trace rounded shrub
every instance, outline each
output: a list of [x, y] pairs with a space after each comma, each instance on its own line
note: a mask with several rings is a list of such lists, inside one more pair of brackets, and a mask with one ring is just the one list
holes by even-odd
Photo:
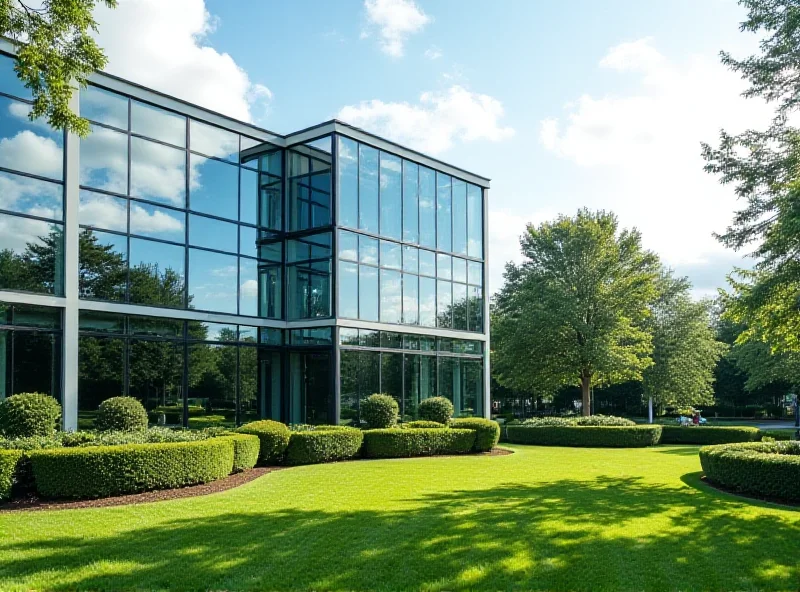
[[599, 415], [583, 416], [576, 418], [575, 424], [581, 426], [633, 426], [638, 425], [633, 421], [625, 418], [614, 416]]
[[611, 426], [542, 426], [520, 425], [522, 426], [507, 426], [507, 438], [510, 443], [552, 446], [577, 447], [599, 447], [622, 448], [652, 446], [658, 444], [661, 436], [661, 425]]
[[[523, 425], [536, 426], [573, 426], [577, 424], [575, 418], [549, 416], [547, 417], [537, 417], [526, 419], [522, 423]], [[509, 422], [508, 425], [517, 425], [512, 422]]]
[[362, 456], [366, 458], [390, 458], [424, 456], [465, 454], [471, 451], [475, 443], [476, 432], [474, 430], [447, 428], [428, 428], [406, 429], [392, 428], [390, 429], [369, 430], [364, 432], [364, 442], [362, 448]]
[[5, 437], [10, 438], [42, 436], [51, 436], [56, 429], [61, 415], [61, 407], [55, 399], [48, 395], [36, 393], [26, 393], [11, 396], [0, 402], [0, 431]]
[[156, 444], [136, 444], [113, 446], [99, 446], [37, 450], [27, 453], [30, 460], [37, 491], [42, 497], [63, 498], [96, 498], [135, 493], [152, 490], [175, 488], [204, 483], [223, 478], [232, 472], [234, 460], [234, 444], [230, 438], [213, 438], [200, 441]]
[[768, 442], [740, 443], [701, 447], [699, 454], [702, 468], [706, 476], [711, 482], [741, 493], [796, 502], [800, 499], [800, 442]]
[[446, 428], [448, 425], [439, 422], [424, 420], [417, 420], [404, 423], [400, 427], [408, 429], [429, 428]]
[[476, 452], [490, 452], [498, 442], [500, 437], [500, 425], [496, 422], [488, 419], [474, 417], [476, 418], [460, 418], [451, 420], [450, 425], [452, 428], [473, 429], [477, 435], [473, 449]]
[[701, 427], [695, 426], [662, 426], [661, 444], [692, 444], [707, 445], [749, 442], [760, 441], [762, 434], [758, 428], [745, 426], [717, 427], [705, 426]]
[[249, 423], [242, 426], [236, 430], [239, 433], [249, 434], [258, 436], [260, 440], [260, 444], [259, 463], [263, 464], [272, 465], [278, 464], [283, 461], [289, 442], [291, 433], [289, 429], [285, 424], [271, 420], [263, 420]]
[[360, 407], [361, 419], [366, 422], [368, 427], [372, 429], [379, 429], [392, 427], [396, 425], [399, 413], [399, 407], [397, 402], [392, 396], [384, 394], [372, 394], [360, 403]]
[[454, 412], [454, 408], [451, 402], [447, 399], [443, 397], [431, 397], [420, 402], [418, 409], [419, 418], [423, 420], [434, 421], [438, 423], [447, 424], [452, 417]]
[[364, 432], [355, 428], [347, 428], [329, 429], [325, 426], [315, 430], [296, 432], [292, 432], [286, 455], [286, 464], [293, 465], [314, 464], [345, 460], [355, 457], [361, 448]]
[[146, 430], [148, 426], [148, 415], [143, 405], [136, 399], [132, 397], [119, 396], [107, 399], [100, 404], [96, 420], [97, 429], [103, 431], [114, 431], [133, 432]]
[[233, 468], [232, 472], [236, 473], [251, 469], [257, 464], [260, 450], [260, 440], [257, 436], [248, 434], [227, 434], [219, 437], [233, 442], [234, 449]]
[[22, 452], [19, 450], [8, 450], [0, 449], [0, 500], [5, 500], [10, 498], [12, 493], [12, 489], [15, 482], [15, 474], [19, 463], [22, 457]]

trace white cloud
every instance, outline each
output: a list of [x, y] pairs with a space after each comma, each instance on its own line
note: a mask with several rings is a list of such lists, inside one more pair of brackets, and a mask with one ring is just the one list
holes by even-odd
[[[137, 234], [151, 235], [155, 233], [177, 235], [179, 236], [178, 240], [183, 240], [180, 235], [184, 233], [184, 223], [178, 218], [171, 216], [160, 210], [156, 210], [151, 213], [139, 205], [131, 204], [131, 232]], [[176, 213], [175, 216], [180, 215]]]
[[96, 9], [95, 16], [99, 24], [99, 41], [109, 59], [108, 72], [238, 119], [249, 121], [263, 114], [272, 94], [266, 86], [254, 82], [229, 54], [219, 52], [205, 43], [206, 36], [214, 30], [216, 23], [206, 8], [204, 0], [121, 0], [117, 8], [111, 10], [102, 5]]
[[423, 92], [417, 104], [402, 102], [384, 102], [380, 100], [364, 101], [357, 105], [349, 105], [342, 108], [336, 117], [349, 123], [415, 148], [433, 154], [444, 152], [457, 141], [468, 142], [478, 140], [501, 141], [514, 136], [514, 128], [501, 125], [499, 120], [505, 115], [502, 103], [489, 95], [474, 93], [459, 85], [455, 85], [443, 92]]
[[[433, 20], [412, 0], [365, 0], [364, 4], [367, 20], [370, 27], [378, 30], [381, 50], [392, 57], [403, 57], [405, 42], [410, 35], [417, 33]], [[370, 35], [369, 31], [363, 31], [361, 37], [364, 38]]]
[[430, 60], [435, 60], [441, 58], [443, 54], [440, 48], [434, 45], [425, 50], [424, 57]]
[[635, 90], [621, 94], [601, 96], [585, 94], [565, 106], [566, 116], [541, 120], [540, 141], [544, 147], [558, 157], [573, 162], [579, 169], [567, 174], [580, 178], [587, 191], [579, 195], [565, 197], [560, 207], [567, 214], [581, 205], [612, 210], [619, 215], [622, 227], [637, 226], [642, 232], [645, 246], [656, 251], [681, 274], [681, 265], [701, 265], [719, 256], [725, 250], [712, 236], [712, 232], [724, 230], [736, 206], [732, 188], [720, 186], [716, 178], [704, 172], [700, 149], [700, 141], [715, 142], [720, 127], [736, 133], [750, 127], [765, 127], [773, 113], [759, 100], [745, 100], [740, 95], [746, 86], [740, 78], [723, 67], [715, 56], [692, 56], [684, 62], [673, 61], [657, 50], [652, 39], [646, 38], [611, 48], [598, 65], [615, 76], [622, 73], [635, 76]]
[[254, 297], [258, 296], [258, 284], [257, 280], [250, 279], [245, 281], [241, 284], [241, 293], [243, 297]]
[[40, 136], [29, 130], [19, 131], [14, 137], [0, 139], [0, 161], [3, 165], [13, 169], [52, 178], [60, 178], [62, 173], [63, 157], [61, 148], [53, 139]]

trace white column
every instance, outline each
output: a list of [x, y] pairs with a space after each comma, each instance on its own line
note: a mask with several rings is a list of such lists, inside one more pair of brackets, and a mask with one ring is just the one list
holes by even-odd
[[[63, 318], [62, 365], [62, 389], [63, 429], [68, 430], [77, 430], [78, 426], [78, 304], [79, 288], [78, 284], [79, 268], [78, 238], [79, 234], [78, 217], [80, 161], [80, 145], [78, 135], [68, 132], [65, 147], [65, 218], [64, 241], [64, 287], [65, 305]], [[75, 91], [70, 102], [70, 107], [76, 114], [79, 110], [79, 93]]]
[[489, 192], [488, 188], [483, 188], [483, 255], [484, 259], [483, 288], [485, 340], [484, 345], [484, 402], [483, 409], [485, 418], [491, 418], [491, 398], [490, 393], [491, 379], [490, 356], [490, 330], [489, 287], [488, 283], [489, 277], [489, 222], [488, 215], [489, 211], [488, 204]]

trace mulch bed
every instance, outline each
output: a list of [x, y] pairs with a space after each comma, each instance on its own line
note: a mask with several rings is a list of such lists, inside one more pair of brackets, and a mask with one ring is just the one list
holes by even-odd
[[225, 491], [243, 485], [271, 472], [281, 469], [285, 467], [262, 467], [234, 474], [219, 480], [204, 484], [175, 489], [161, 490], [99, 499], [81, 500], [52, 500], [39, 498], [34, 495], [5, 502], [0, 505], [0, 513], [18, 511], [52, 510], [61, 509], [94, 508], [146, 503], [200, 496]]
[[711, 483], [705, 475], [701, 477], [701, 481], [706, 485], [714, 489], [724, 493], [754, 501], [766, 502], [778, 505], [787, 506], [795, 508], [800, 508], [800, 502], [785, 500], [780, 498], [765, 496], [759, 496], [751, 494], [739, 492], [732, 489], [721, 486], [712, 482]]

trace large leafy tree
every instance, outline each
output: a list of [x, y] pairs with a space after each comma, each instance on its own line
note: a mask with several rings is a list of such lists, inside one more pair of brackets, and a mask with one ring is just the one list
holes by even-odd
[[708, 404], [713, 402], [714, 371], [717, 363], [727, 349], [726, 345], [717, 341], [711, 318], [711, 303], [707, 301], [694, 302], [690, 295], [691, 286], [687, 278], [676, 278], [669, 272], [664, 272], [658, 281], [659, 295], [652, 307], [652, 313], [647, 321], [647, 326], [653, 337], [653, 364], [644, 370], [642, 384], [645, 396], [651, 398], [659, 408]]
[[89, 133], [89, 123], [69, 108], [70, 98], [77, 87], [86, 85], [88, 76], [106, 66], [107, 58], [90, 34], [97, 31], [97, 24], [93, 17], [93, 10], [98, 3], [111, 8], [117, 7], [117, 0], [44, 0], [40, 3], [23, 0], [0, 0], [0, 34], [20, 43], [15, 69], [20, 80], [32, 91], [33, 105], [30, 115], [31, 119], [45, 117], [50, 125], [56, 128], [64, 128], [83, 136]]
[[770, 343], [773, 351], [800, 351], [800, 306], [800, 177], [800, 131], [791, 123], [800, 105], [800, 4], [795, 0], [739, 0], [748, 11], [747, 19], [741, 25], [742, 30], [763, 35], [759, 53], [740, 60], [723, 51], [722, 61], [751, 84], [744, 96], [761, 98], [776, 105], [775, 118], [767, 129], [762, 131], [750, 130], [736, 136], [722, 131], [718, 146], [703, 145], [707, 171], [719, 175], [721, 182], [733, 186], [737, 195], [746, 205], [735, 214], [732, 224], [719, 238], [725, 245], [737, 250], [750, 248], [756, 261], [754, 270], [738, 270], [731, 279], [732, 292], [725, 296], [725, 318], [747, 326], [738, 341], [756, 340]]
[[573, 217], [561, 216], [552, 222], [528, 226], [520, 241], [524, 260], [521, 265], [507, 264], [505, 274], [506, 283], [495, 299], [493, 322], [493, 363], [498, 382], [511, 388], [536, 393], [553, 393], [564, 384], [577, 384], [581, 387], [583, 415], [590, 414], [589, 393], [593, 384], [608, 384], [641, 379], [643, 371], [651, 364], [652, 338], [644, 325], [657, 294], [658, 260], [654, 254], [643, 249], [639, 232], [635, 230], [620, 230], [613, 214], [582, 209]]

